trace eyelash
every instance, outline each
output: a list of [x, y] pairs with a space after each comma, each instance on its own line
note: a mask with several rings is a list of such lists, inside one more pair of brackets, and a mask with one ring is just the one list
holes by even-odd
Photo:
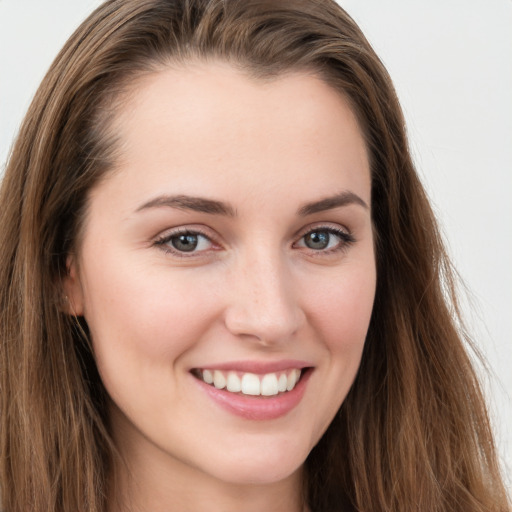
[[[353, 235], [349, 232], [340, 228], [336, 228], [331, 226], [324, 226], [320, 225], [309, 229], [300, 236], [299, 241], [303, 241], [305, 237], [314, 233], [327, 233], [330, 235], [334, 235], [338, 237], [339, 241], [336, 246], [329, 249], [317, 249], [317, 250], [305, 247], [310, 250], [313, 255], [319, 257], [339, 253], [345, 251], [356, 241]], [[296, 241], [294, 245], [298, 244]]]
[[178, 228], [170, 233], [163, 235], [155, 240], [155, 245], [163, 250], [165, 253], [173, 255], [177, 257], [188, 258], [196, 257], [205, 251], [191, 251], [189, 255], [184, 251], [180, 251], [170, 246], [172, 239], [182, 235], [189, 235], [202, 237], [209, 241], [209, 243], [214, 244], [210, 236], [199, 229], [195, 228], [194, 229]]
[[[303, 240], [308, 235], [315, 233], [326, 233], [337, 236], [340, 240], [335, 247], [327, 249], [313, 249], [306, 247], [315, 256], [323, 256], [345, 251], [356, 241], [353, 235], [349, 232], [342, 229], [329, 226], [323, 226], [319, 225], [309, 229], [301, 235], [298, 241], [293, 244], [295, 246], [298, 242]], [[187, 235], [198, 236], [208, 240], [209, 243], [215, 245], [215, 243], [208, 234], [196, 228], [192, 229], [182, 228], [178, 228], [170, 233], [163, 235], [155, 240], [154, 245], [160, 248], [166, 253], [181, 258], [193, 258], [209, 250], [199, 251], [194, 250], [189, 252], [177, 250], [169, 245], [173, 239], [181, 235]]]

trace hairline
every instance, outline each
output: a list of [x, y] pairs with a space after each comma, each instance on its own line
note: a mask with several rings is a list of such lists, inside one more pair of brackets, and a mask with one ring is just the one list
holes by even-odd
[[[365, 124], [350, 94], [335, 84], [336, 78], [335, 73], [326, 65], [322, 67], [320, 63], [294, 64], [281, 68], [277, 72], [267, 67], [253, 63], [248, 59], [237, 59], [212, 52], [201, 53], [197, 50], [191, 50], [186, 53], [180, 52], [164, 56], [157, 55], [142, 62], [137, 62], [133, 69], [126, 72], [113, 81], [114, 89], [105, 93], [94, 113], [95, 121], [101, 131], [109, 141], [109, 149], [113, 161], [100, 175], [97, 181], [87, 190], [83, 210], [77, 223], [72, 246], [67, 254], [75, 258], [77, 268], [79, 264], [79, 258], [87, 224], [91, 196], [96, 188], [111, 176], [122, 170], [118, 164], [122, 153], [122, 141], [115, 128], [122, 119], [123, 112], [147, 81], [161, 73], [171, 70], [179, 72], [198, 66], [216, 64], [227, 65], [249, 80], [262, 84], [274, 82], [289, 76], [302, 74], [320, 80], [345, 100], [356, 122], [363, 140], [370, 171], [370, 178], [372, 182], [372, 154], [370, 150]], [[372, 221], [373, 230], [375, 234], [375, 226]]]

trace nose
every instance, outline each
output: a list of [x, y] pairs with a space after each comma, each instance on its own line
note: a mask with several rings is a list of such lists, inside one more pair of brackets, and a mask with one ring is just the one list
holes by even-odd
[[230, 301], [225, 313], [225, 323], [228, 330], [237, 336], [255, 340], [264, 346], [280, 345], [292, 339], [304, 322], [305, 315], [300, 303], [297, 291], [297, 284], [288, 265], [276, 254], [265, 254], [245, 259], [237, 264], [230, 277]]

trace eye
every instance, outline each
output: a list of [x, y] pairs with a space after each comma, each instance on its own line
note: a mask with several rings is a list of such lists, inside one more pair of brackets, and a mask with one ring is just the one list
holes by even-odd
[[156, 241], [156, 245], [161, 246], [166, 251], [176, 254], [183, 255], [187, 253], [191, 254], [203, 252], [213, 248], [213, 242], [205, 235], [199, 232], [190, 230], [179, 230], [166, 235]]
[[304, 247], [319, 252], [334, 252], [346, 248], [347, 246], [355, 241], [354, 237], [349, 233], [338, 228], [326, 227], [320, 227], [311, 230], [302, 236], [296, 245], [299, 247]]

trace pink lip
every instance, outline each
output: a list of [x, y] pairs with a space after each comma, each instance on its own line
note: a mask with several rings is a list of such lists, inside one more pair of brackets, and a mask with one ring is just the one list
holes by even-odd
[[[245, 419], [252, 420], [271, 420], [284, 416], [297, 406], [300, 402], [304, 394], [309, 379], [312, 373], [313, 369], [311, 368], [303, 374], [293, 390], [270, 397], [257, 397], [232, 393], [224, 389], [220, 390], [211, 385], [207, 384], [196, 377], [192, 377], [202, 390], [218, 405], [229, 412]], [[229, 366], [229, 368], [239, 369], [239, 366]], [[287, 369], [291, 367], [298, 367], [292, 365], [281, 369]], [[223, 369], [216, 365], [215, 369]], [[266, 367], [264, 373], [269, 373]]]
[[199, 367], [202, 369], [228, 371], [248, 372], [262, 375], [263, 374], [295, 369], [301, 369], [314, 366], [309, 362], [297, 360], [281, 360], [279, 361], [270, 362], [252, 361], [237, 361], [204, 366]]

